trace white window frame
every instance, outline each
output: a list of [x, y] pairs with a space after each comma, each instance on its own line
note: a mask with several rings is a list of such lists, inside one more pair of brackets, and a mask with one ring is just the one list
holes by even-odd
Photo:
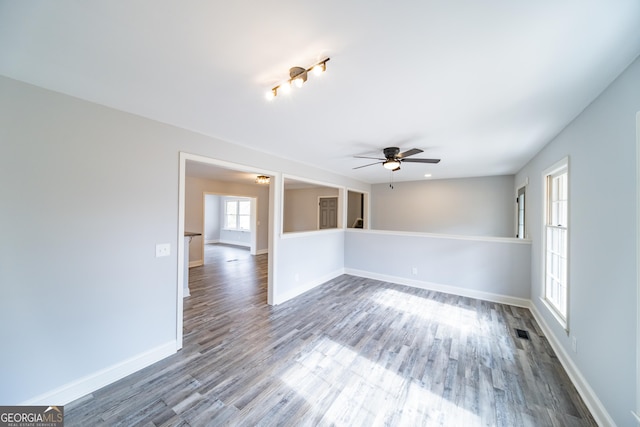
[[[517, 239], [529, 239], [528, 227], [527, 202], [527, 196], [529, 181], [528, 176], [522, 184], [516, 187], [515, 196], [516, 201], [515, 224], [514, 222], [515, 230], [514, 232]], [[520, 233], [520, 201], [519, 199], [521, 190], [523, 193], [524, 198], [523, 209], [523, 222], [522, 220], [523, 228], [522, 233]]]
[[[564, 329], [568, 332], [570, 284], [569, 275], [569, 243], [570, 221], [570, 191], [569, 158], [566, 157], [544, 171], [542, 175], [543, 185], [543, 206], [542, 243], [542, 294], [541, 298], [547, 308]], [[558, 298], [552, 298], [548, 295], [555, 290], [549, 288], [548, 279], [548, 257], [550, 250], [547, 246], [549, 242], [547, 237], [550, 232], [559, 231], [565, 236], [564, 249], [563, 253], [552, 252], [552, 256], [564, 258], [564, 277], [559, 278], [564, 281], [563, 285], [565, 290], [564, 301], [564, 307], [558, 306]], [[550, 204], [551, 192], [551, 179], [566, 173], [567, 177], [567, 192], [566, 196], [567, 204], [567, 224], [550, 224], [551, 208]]]
[[[247, 198], [236, 198], [230, 199], [228, 198], [224, 200], [224, 214], [223, 212], [224, 222], [223, 229], [231, 231], [238, 231], [247, 232], [251, 231], [251, 200]], [[234, 214], [236, 218], [236, 226], [230, 226], [228, 220], [228, 203], [236, 203], [236, 213]], [[239, 218], [242, 216], [245, 216], [249, 218], [249, 228], [243, 228], [239, 227], [240, 222]], [[249, 206], [249, 214], [240, 214], [240, 203], [247, 203]]]

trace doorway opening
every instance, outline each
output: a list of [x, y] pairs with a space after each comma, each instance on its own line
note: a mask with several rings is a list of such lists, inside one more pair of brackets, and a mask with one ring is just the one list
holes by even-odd
[[[253, 252], [265, 254], [267, 283], [266, 296], [266, 303], [273, 304], [273, 285], [275, 258], [273, 236], [273, 223], [276, 193], [275, 189], [280, 177], [273, 172], [201, 156], [181, 152], [179, 167], [179, 188], [177, 280], [176, 305], [176, 346], [178, 350], [182, 348], [184, 319], [184, 298], [187, 294], [184, 287], [189, 285], [189, 260], [184, 259], [188, 248], [200, 250], [203, 263], [205, 255], [204, 251], [205, 233], [204, 227], [205, 203], [205, 193], [214, 193], [238, 200], [242, 197], [250, 201], [250, 216], [254, 218], [255, 243], [249, 242], [249, 247], [254, 246]], [[197, 243], [186, 247], [185, 230], [201, 235]], [[272, 177], [270, 185], [260, 184], [255, 181], [258, 174]]]
[[347, 215], [346, 228], [368, 228], [368, 193], [364, 193], [359, 191], [349, 190], [347, 192]]

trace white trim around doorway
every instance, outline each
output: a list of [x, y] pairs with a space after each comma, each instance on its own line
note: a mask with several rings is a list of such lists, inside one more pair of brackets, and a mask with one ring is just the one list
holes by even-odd
[[179, 152], [179, 189], [178, 222], [177, 275], [176, 306], [176, 350], [181, 350], [183, 343], [183, 324], [184, 270], [185, 266], [184, 255], [184, 237], [186, 178], [186, 161], [193, 161], [239, 171], [271, 176], [272, 182], [269, 193], [269, 219], [268, 242], [268, 251], [270, 255], [268, 259], [268, 304], [273, 304], [275, 268], [277, 255], [273, 229], [275, 215], [279, 215], [280, 211], [278, 207], [279, 198], [274, 190], [282, 180], [282, 174], [248, 166], [184, 152]]

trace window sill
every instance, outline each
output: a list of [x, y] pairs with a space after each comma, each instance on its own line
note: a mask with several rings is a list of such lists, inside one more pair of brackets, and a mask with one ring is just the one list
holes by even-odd
[[237, 232], [248, 233], [252, 232], [250, 230], [238, 229], [222, 228], [222, 231], [228, 231]]

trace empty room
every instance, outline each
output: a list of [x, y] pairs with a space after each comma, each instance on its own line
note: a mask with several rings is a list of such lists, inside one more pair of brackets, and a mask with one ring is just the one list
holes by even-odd
[[26, 412], [57, 413], [67, 426], [333, 425], [338, 426], [640, 426], [639, 148], [640, 144], [640, 2], [633, 0], [531, 2], [454, 0], [447, 2], [237, 2], [117, 1], [101, 2], [0, 0], [0, 341], [0, 421], [26, 419]]

